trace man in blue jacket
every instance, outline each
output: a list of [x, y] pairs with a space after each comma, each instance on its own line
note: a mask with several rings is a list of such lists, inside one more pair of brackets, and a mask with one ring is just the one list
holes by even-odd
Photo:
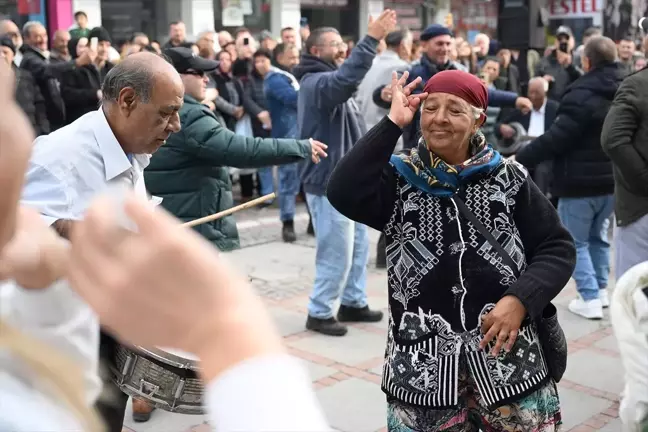
[[[293, 69], [293, 73], [300, 82], [297, 123], [300, 137], [311, 137], [327, 141], [329, 157], [318, 166], [308, 163], [302, 169], [301, 178], [314, 225], [317, 244], [315, 282], [308, 308], [307, 328], [327, 335], [340, 336], [346, 334], [347, 328], [338, 321], [374, 322], [382, 319], [382, 312], [370, 310], [367, 304], [366, 287], [366, 268], [369, 250], [368, 227], [349, 220], [334, 209], [326, 198], [326, 189], [329, 177], [336, 165], [366, 131], [366, 126], [357, 106], [352, 97], [374, 60], [378, 43], [396, 26], [396, 13], [386, 9], [376, 20], [370, 19], [367, 34], [352, 51], [350, 57], [338, 67], [339, 61], [346, 53], [346, 47], [338, 31], [330, 27], [315, 29], [306, 41], [300, 64]], [[341, 305], [335, 320], [332, 308], [341, 292]]]
[[[271, 134], [272, 138], [297, 138], [298, 133], [297, 126], [297, 103], [299, 87], [298, 81], [290, 72], [294, 66], [299, 63], [299, 50], [295, 45], [281, 43], [274, 50], [273, 55], [275, 65], [266, 76], [264, 82], [264, 90], [267, 108], [270, 113], [272, 127]], [[296, 242], [296, 235], [294, 229], [295, 200], [299, 191], [300, 183], [298, 168], [298, 163], [278, 166], [278, 186], [280, 213], [280, 218], [282, 222], [282, 237], [285, 242]]]

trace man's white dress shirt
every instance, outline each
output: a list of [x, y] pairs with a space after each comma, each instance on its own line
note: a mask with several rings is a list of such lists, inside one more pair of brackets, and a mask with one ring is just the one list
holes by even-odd
[[[78, 118], [74, 123], [36, 140], [26, 176], [21, 204], [36, 208], [50, 225], [58, 219], [81, 220], [92, 199], [114, 185], [125, 185], [146, 197], [143, 172], [149, 161], [149, 155], [127, 156], [119, 144], [101, 109]], [[205, 404], [212, 427], [219, 432], [250, 431], [297, 432], [321, 432], [330, 430], [315, 397], [309, 376], [302, 364], [292, 357], [280, 355], [253, 359], [233, 367], [216, 380], [206, 384]], [[98, 373], [99, 322], [95, 314], [64, 280], [44, 290], [26, 291], [12, 283], [0, 284], [0, 317], [6, 322], [67, 354], [78, 363], [79, 368], [68, 373], [82, 373], [85, 379], [87, 400], [90, 407], [96, 400], [102, 388]], [[29, 383], [35, 377], [20, 372], [15, 360], [0, 350], [0, 430], [69, 432], [81, 430], [71, 414]]]
[[530, 115], [529, 127], [527, 132], [528, 136], [533, 137], [539, 137], [545, 133], [545, 118], [546, 102], [546, 98], [545, 101], [539, 111], [534, 108], [531, 110]]

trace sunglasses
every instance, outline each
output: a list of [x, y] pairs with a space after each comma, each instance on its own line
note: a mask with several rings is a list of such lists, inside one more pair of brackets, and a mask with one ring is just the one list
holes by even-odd
[[206, 75], [204, 71], [199, 71], [190, 70], [183, 72], [183, 74], [196, 76], [202, 78]]

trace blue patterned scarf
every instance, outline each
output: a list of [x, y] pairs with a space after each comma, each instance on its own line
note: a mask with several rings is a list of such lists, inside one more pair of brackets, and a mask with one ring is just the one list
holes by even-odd
[[451, 196], [463, 185], [473, 180], [478, 176], [484, 176], [490, 173], [502, 163], [502, 158], [500, 154], [487, 144], [484, 136], [480, 130], [471, 139], [469, 145], [470, 159], [459, 165], [452, 165], [448, 164], [428, 149], [423, 138], [419, 140], [418, 148], [412, 148], [409, 154], [392, 155], [390, 162], [403, 177], [412, 185], [423, 191], [435, 196]]

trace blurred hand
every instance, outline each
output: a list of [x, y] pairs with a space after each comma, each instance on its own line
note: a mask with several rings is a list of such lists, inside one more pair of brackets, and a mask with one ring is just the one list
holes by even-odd
[[321, 157], [326, 157], [328, 156], [326, 152], [327, 146], [319, 141], [315, 140], [311, 138], [310, 140], [312, 154], [311, 158], [312, 162], [316, 164], [320, 162]]
[[389, 9], [385, 9], [374, 21], [373, 15], [369, 17], [369, 22], [367, 34], [377, 40], [380, 40], [386, 37], [389, 33], [395, 29], [397, 24], [396, 13], [395, 11]]
[[506, 124], [502, 124], [500, 127], [500, 132], [503, 137], [507, 139], [509, 139], [513, 137], [515, 133], [515, 130], [510, 126]]
[[19, 206], [18, 211], [16, 232], [11, 240], [0, 253], [0, 280], [14, 279], [21, 287], [28, 289], [41, 289], [49, 286], [64, 275], [68, 259], [68, 250], [64, 239], [58, 236], [54, 230], [45, 224], [38, 212], [32, 209]]
[[407, 80], [409, 74], [406, 70], [399, 79], [396, 72], [392, 72], [392, 81], [391, 85], [392, 99], [389, 115], [388, 115], [392, 122], [402, 128], [411, 123], [416, 112], [420, 107], [422, 102], [427, 98], [427, 93], [421, 93], [411, 96], [411, 92], [420, 85], [422, 80], [419, 76], [407, 86], [403, 87]]
[[80, 67], [94, 63], [97, 57], [97, 52], [88, 47], [75, 61], [77, 67]]
[[257, 117], [259, 120], [265, 127], [268, 130], [272, 128], [272, 125], [270, 115], [268, 111], [261, 111], [263, 112], [259, 113]]
[[262, 303], [244, 278], [234, 271], [213, 246], [192, 230], [181, 226], [178, 221], [163, 210], [154, 208], [146, 201], [137, 199], [130, 192], [123, 207], [126, 215], [135, 226], [136, 232], [125, 230], [119, 222], [114, 200], [102, 196], [92, 203], [82, 222], [73, 230], [70, 260], [75, 264], [69, 268], [67, 277], [71, 285], [97, 313], [103, 326], [127, 343], [145, 347], [168, 347], [195, 354], [201, 359], [201, 374], [207, 382], [234, 365], [252, 357], [283, 352], [282, 341]]
[[243, 116], [245, 113], [243, 107], [237, 107], [234, 112], [234, 117], [238, 120], [240, 120]]
[[215, 111], [216, 107], [214, 102], [210, 100], [206, 100], [202, 103], [207, 106], [208, 106], [211, 111]]
[[391, 103], [392, 99], [392, 90], [390, 85], [386, 85], [381, 91], [381, 98], [383, 101]]
[[15, 100], [15, 77], [12, 68], [4, 61], [0, 61], [0, 106], [2, 106], [2, 115], [0, 115], [0, 189], [2, 193], [0, 197], [0, 251], [14, 235], [16, 224], [17, 209], [34, 138], [34, 134], [31, 124]]
[[532, 103], [528, 98], [522, 97], [518, 97], [515, 102], [515, 107], [525, 114], [531, 111], [533, 107]]
[[572, 62], [572, 58], [571, 54], [563, 52], [559, 50], [555, 50], [556, 54], [559, 64], [565, 67], [571, 64]]
[[484, 350], [490, 341], [495, 339], [496, 343], [491, 352], [491, 355], [497, 356], [503, 347], [507, 352], [511, 350], [515, 342], [522, 322], [526, 314], [526, 309], [516, 296], [507, 295], [498, 302], [493, 310], [484, 317], [482, 321], [482, 333], [485, 335], [480, 345], [480, 349]]

